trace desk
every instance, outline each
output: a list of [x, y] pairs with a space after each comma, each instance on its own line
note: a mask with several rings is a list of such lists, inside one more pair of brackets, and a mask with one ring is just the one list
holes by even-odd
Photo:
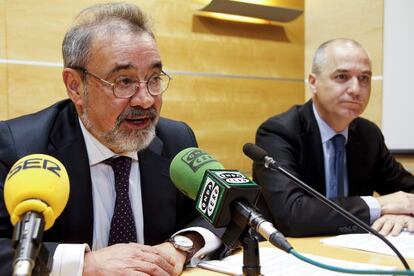
[[[308, 237], [304, 238], [287, 238], [295, 250], [301, 253], [308, 253], [321, 256], [338, 259], [349, 261], [373, 264], [388, 266], [393, 266], [403, 270], [403, 266], [397, 257], [351, 249], [339, 247], [335, 247], [324, 245], [319, 240], [325, 237]], [[197, 268], [192, 269], [188, 269], [181, 275], [225, 275], [220, 273], [219, 273]], [[412, 269], [414, 269], [414, 259], [406, 259]], [[271, 245], [267, 242], [261, 242], [259, 247], [271, 247]]]

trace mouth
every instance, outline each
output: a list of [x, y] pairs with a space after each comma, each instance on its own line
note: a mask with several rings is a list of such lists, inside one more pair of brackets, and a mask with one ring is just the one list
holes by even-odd
[[360, 102], [352, 101], [342, 101], [342, 104], [354, 106], [356, 105], [359, 106], [361, 105]]
[[149, 127], [153, 120], [153, 118], [149, 117], [142, 117], [138, 118], [126, 118], [123, 120], [130, 128], [139, 129], [143, 129]]

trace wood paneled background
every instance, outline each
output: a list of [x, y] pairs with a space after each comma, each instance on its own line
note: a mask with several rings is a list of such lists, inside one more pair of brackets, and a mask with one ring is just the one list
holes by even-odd
[[[152, 17], [156, 35], [165, 68], [174, 78], [165, 96], [161, 115], [186, 122], [194, 129], [199, 142], [199, 146], [213, 155], [227, 167], [241, 170], [250, 173], [252, 163], [242, 154], [242, 145], [247, 142], [253, 142], [256, 129], [260, 123], [270, 116], [288, 109], [291, 105], [303, 103], [304, 97], [303, 69], [304, 51], [304, 14], [291, 23], [268, 25], [257, 25], [224, 21], [196, 16], [195, 13], [204, 7], [210, 1], [170, 0], [137, 0], [128, 2], [137, 4]], [[6, 119], [37, 111], [61, 99], [67, 98], [61, 75], [61, 44], [64, 34], [75, 15], [82, 9], [99, 1], [0, 0], [0, 57], [3, 61], [0, 65], [0, 119]], [[283, 1], [293, 7], [303, 9], [304, 1]]]

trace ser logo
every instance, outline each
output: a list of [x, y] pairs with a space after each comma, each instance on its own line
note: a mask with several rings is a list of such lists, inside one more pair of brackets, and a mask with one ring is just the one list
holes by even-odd
[[58, 164], [57, 164], [51, 160], [39, 158], [31, 158], [20, 162], [14, 165], [8, 174], [7, 180], [10, 180], [14, 175], [20, 171], [26, 170], [29, 169], [44, 169], [50, 171], [60, 177], [60, 173], [61, 169]]
[[201, 200], [199, 203], [199, 209], [205, 214], [207, 214], [208, 218], [212, 216], [217, 205], [218, 200], [220, 195], [220, 188], [212, 179], [208, 178], [207, 178], [202, 195], [201, 196]]
[[242, 184], [250, 182], [250, 180], [245, 176], [239, 172], [235, 171], [219, 171], [215, 173], [219, 176], [217, 177], [219, 177], [225, 181], [230, 184]]
[[191, 168], [193, 172], [195, 172], [206, 163], [217, 161], [214, 159], [209, 155], [205, 152], [199, 149], [192, 149], [181, 158], [183, 162], [184, 162]]

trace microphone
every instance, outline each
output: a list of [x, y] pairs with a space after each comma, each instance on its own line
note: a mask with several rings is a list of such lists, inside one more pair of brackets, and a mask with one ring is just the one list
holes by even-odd
[[356, 225], [368, 232], [376, 236], [389, 246], [396, 254], [403, 264], [406, 269], [410, 269], [408, 264], [404, 258], [398, 250], [385, 238], [379, 233], [361, 220], [343, 208], [327, 198], [323, 195], [296, 177], [291, 173], [282, 167], [278, 165], [276, 161], [272, 157], [268, 156], [268, 154], [265, 150], [258, 146], [254, 144], [250, 143], [246, 143], [243, 147], [244, 154], [250, 158], [255, 162], [259, 163], [263, 163], [264, 167], [270, 169], [274, 171], [279, 171], [290, 179], [297, 184], [297, 185], [311, 194], [323, 203], [331, 208], [352, 222]]
[[12, 244], [15, 249], [15, 254], [13, 264], [13, 275], [31, 275], [36, 260], [42, 248], [43, 231], [50, 229], [53, 225], [56, 219], [62, 212], [68, 200], [69, 194], [69, 179], [66, 170], [61, 162], [53, 157], [43, 154], [31, 154], [20, 159], [13, 165], [6, 177], [4, 185], [4, 199], [7, 210], [10, 215], [11, 223], [15, 226], [12, 240]]
[[246, 225], [251, 227], [275, 246], [287, 252], [289, 252], [292, 247], [280, 232], [269, 222], [265, 220], [252, 204], [256, 201], [260, 193], [260, 187], [246, 176], [236, 170], [226, 170], [220, 163], [207, 153], [199, 148], [191, 147], [180, 151], [173, 159], [170, 166], [170, 177], [176, 187], [186, 195], [196, 201], [196, 208], [207, 221], [216, 227], [222, 227], [232, 225], [225, 233], [222, 240], [225, 244], [231, 248], [235, 246]]

